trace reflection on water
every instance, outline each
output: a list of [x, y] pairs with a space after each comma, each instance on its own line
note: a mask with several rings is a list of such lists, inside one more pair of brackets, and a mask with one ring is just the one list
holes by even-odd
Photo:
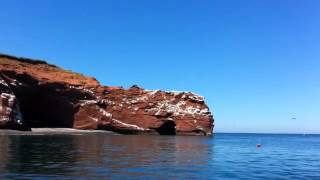
[[[226, 134], [218, 134], [214, 137], [191, 137], [185, 136], [181, 137], [169, 136], [135, 136], [95, 134], [86, 134], [84, 135], [54, 135], [32, 136], [20, 135], [12, 136], [0, 136], [0, 179], [89, 179], [198, 179], [218, 179], [222, 178], [247, 179], [261, 179], [265, 178], [278, 179], [320, 179], [320, 136], [282, 135]], [[256, 142], [263, 144], [262, 148], [256, 149]]]
[[[172, 169], [172, 175], [174, 178], [174, 172], [182, 172], [191, 176], [197, 171], [197, 167], [206, 166], [208, 162], [208, 155], [212, 154], [211, 149], [204, 143], [198, 143], [211, 138], [205, 137], [184, 137], [162, 136], [126, 136], [104, 135], [56, 135], [52, 136], [0, 136], [1, 145], [0, 154], [1, 167], [0, 173], [4, 175], [0, 178], [12, 178], [16, 176], [37, 178], [46, 177], [66, 178], [70, 177], [85, 178], [119, 178], [134, 177], [138, 178], [157, 177], [163, 177], [163, 172]], [[166, 177], [170, 177], [169, 173]]]
[[9, 156], [10, 158], [6, 166], [6, 170], [12, 173], [31, 173], [36, 172], [42, 174], [63, 174], [68, 172], [67, 170], [68, 164], [75, 162], [75, 153], [74, 155], [75, 147], [73, 142], [74, 138], [71, 136], [59, 137], [59, 136], [52, 138], [44, 136], [13, 136], [9, 138], [10, 140], [7, 146], [9, 147]]
[[0, 172], [5, 169], [6, 164], [7, 164], [10, 157], [9, 156], [9, 137], [5, 136], [4, 137], [0, 137], [0, 148], [1, 146], [0, 151]]

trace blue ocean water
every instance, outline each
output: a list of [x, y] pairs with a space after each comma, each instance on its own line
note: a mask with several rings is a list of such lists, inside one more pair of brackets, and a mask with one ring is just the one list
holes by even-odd
[[[219, 133], [212, 137], [172, 136], [146, 136], [95, 134], [73, 135], [0, 135], [0, 179], [320, 179], [320, 135], [287, 135], [265, 134], [229, 134]], [[263, 144], [260, 149], [255, 146], [259, 143]]]

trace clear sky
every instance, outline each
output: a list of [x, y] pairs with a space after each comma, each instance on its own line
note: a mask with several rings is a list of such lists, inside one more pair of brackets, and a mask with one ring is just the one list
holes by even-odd
[[0, 52], [20, 56], [44, 59], [51, 63], [96, 77], [102, 84], [129, 87], [134, 84], [150, 89], [193, 91], [204, 96], [216, 120], [216, 132], [293, 132], [320, 133], [320, 1], [316, 0], [196, 0], [109, 0], [102, 1], [84, 0], [2, 0], [0, 6]]

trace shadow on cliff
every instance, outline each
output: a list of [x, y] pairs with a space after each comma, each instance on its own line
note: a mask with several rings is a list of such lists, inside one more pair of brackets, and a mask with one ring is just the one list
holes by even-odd
[[72, 128], [73, 126], [75, 109], [73, 105], [77, 103], [78, 99], [85, 98], [94, 98], [89, 95], [81, 92], [75, 89], [69, 88], [64, 84], [60, 83], [53, 82], [49, 82], [41, 83], [35, 79], [31, 76], [26, 74], [17, 74], [11, 71], [4, 71], [3, 73], [6, 77], [14, 79], [21, 84], [15, 86], [11, 86], [12, 90], [17, 97], [19, 101], [21, 111], [25, 122], [30, 128], [51, 127], [56, 128], [60, 127], [67, 128]]

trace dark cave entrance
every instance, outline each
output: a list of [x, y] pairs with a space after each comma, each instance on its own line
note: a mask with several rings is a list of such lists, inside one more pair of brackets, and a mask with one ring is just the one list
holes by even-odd
[[46, 127], [59, 128], [57, 127], [66, 128], [71, 128], [73, 125], [74, 113], [74, 109], [72, 104], [68, 100], [68, 99], [49, 89], [44, 87], [29, 87], [31, 88], [16, 89], [14, 90], [19, 100], [21, 112], [25, 121], [30, 128], [41, 128]]
[[174, 121], [168, 120], [164, 122], [160, 127], [155, 129], [160, 135], [176, 135], [176, 125]]
[[17, 97], [19, 101], [20, 109], [24, 120], [29, 128], [60, 128], [71, 128], [73, 125], [75, 108], [74, 107], [73, 99], [79, 95], [77, 93], [71, 92], [66, 91], [66, 85], [59, 83], [48, 83], [42, 84], [37, 80], [30, 76], [26, 74], [17, 74], [14, 72], [8, 71], [10, 72], [3, 72], [6, 76], [17, 80], [17, 82], [21, 82], [21, 84], [17, 86], [10, 86], [12, 90]]

